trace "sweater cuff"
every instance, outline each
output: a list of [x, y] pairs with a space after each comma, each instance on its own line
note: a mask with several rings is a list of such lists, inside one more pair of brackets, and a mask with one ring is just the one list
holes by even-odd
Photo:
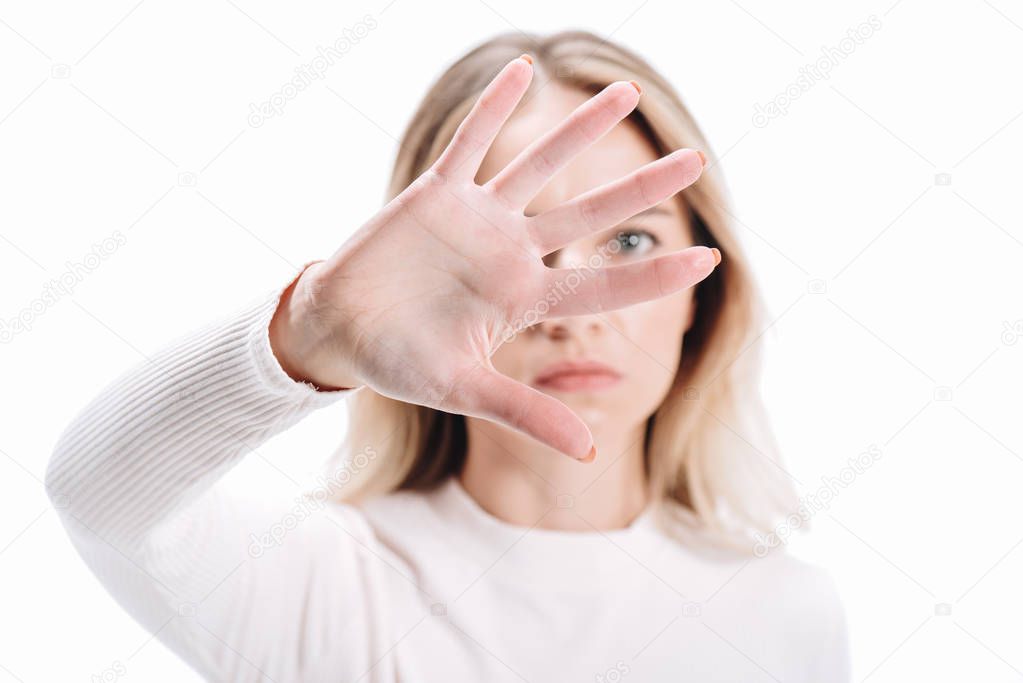
[[319, 407], [332, 404], [348, 394], [353, 389], [321, 390], [311, 383], [295, 380], [284, 370], [272, 349], [269, 335], [270, 323], [279, 305], [284, 292], [294, 283], [309, 266], [320, 260], [306, 262], [293, 277], [285, 284], [267, 292], [248, 308], [243, 315], [249, 322], [250, 329], [248, 343], [249, 354], [257, 375], [263, 385], [277, 395], [302, 401], [312, 407]]

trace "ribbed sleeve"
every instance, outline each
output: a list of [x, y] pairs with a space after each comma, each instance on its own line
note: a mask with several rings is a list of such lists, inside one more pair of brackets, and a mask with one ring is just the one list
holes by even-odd
[[340, 400], [348, 391], [321, 392], [311, 385], [293, 380], [281, 368], [269, 345], [269, 323], [289, 282], [256, 298], [241, 309], [170, 344], [117, 379], [81, 411], [61, 435], [49, 463], [46, 480], [48, 491], [62, 510], [123, 551], [132, 553], [161, 520], [202, 492], [245, 455], [314, 410]]
[[[132, 615], [206, 675], [222, 680], [260, 680], [271, 668], [283, 674], [292, 661], [273, 653], [272, 630], [248, 632], [257, 610], [269, 610], [289, 628], [307, 628], [309, 616], [299, 611], [303, 593], [317, 570], [316, 552], [324, 552], [354, 581], [348, 592], [330, 594], [340, 604], [351, 604], [362, 573], [349, 551], [351, 538], [317, 519], [289, 532], [287, 553], [253, 553], [253, 540], [270, 528], [292, 502], [249, 500], [229, 494], [217, 481], [250, 452], [319, 408], [343, 399], [350, 390], [324, 392], [287, 376], [270, 348], [269, 324], [292, 278], [281, 286], [260, 293], [238, 309], [175, 340], [110, 383], [69, 424], [59, 438], [46, 470], [46, 489], [74, 545], [94, 574]], [[292, 586], [259, 601], [268, 587]]]

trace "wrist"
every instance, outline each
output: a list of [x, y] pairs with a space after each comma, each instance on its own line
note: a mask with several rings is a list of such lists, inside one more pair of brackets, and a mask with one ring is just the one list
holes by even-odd
[[318, 336], [312, 329], [307, 282], [312, 268], [322, 261], [313, 261], [306, 264], [301, 273], [285, 288], [280, 297], [277, 308], [270, 322], [269, 331], [270, 347], [281, 369], [296, 382], [304, 382], [312, 385], [320, 391], [328, 392], [355, 389], [363, 384], [353, 377], [338, 371], [331, 362], [331, 373], [318, 372], [312, 362], [317, 356], [317, 348], [322, 346], [315, 341]]

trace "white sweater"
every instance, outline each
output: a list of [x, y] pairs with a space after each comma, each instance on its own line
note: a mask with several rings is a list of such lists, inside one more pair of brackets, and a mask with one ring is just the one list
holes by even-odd
[[343, 486], [360, 464], [334, 477], [306, 503], [244, 500], [229, 494], [217, 480], [261, 443], [349, 392], [322, 392], [291, 379], [280, 367], [269, 346], [268, 328], [284, 286], [267, 291], [232, 314], [179, 339], [113, 382], [75, 418], [60, 438], [47, 471], [47, 488], [79, 553], [120, 604], [207, 679], [219, 681], [487, 681], [783, 681], [787, 683], [849, 680], [845, 615], [829, 573], [777, 550], [764, 559], [713, 554], [664, 534], [651, 507], [626, 529], [603, 532], [568, 532], [511, 525], [488, 514], [453, 478], [432, 493], [393, 493], [359, 507], [327, 501], [327, 488]]

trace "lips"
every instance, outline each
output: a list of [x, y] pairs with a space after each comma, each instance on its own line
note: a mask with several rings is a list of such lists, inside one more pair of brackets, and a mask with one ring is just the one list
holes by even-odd
[[537, 375], [533, 383], [537, 387], [563, 391], [588, 391], [608, 388], [616, 384], [622, 379], [622, 375], [611, 367], [599, 362], [590, 360], [579, 360], [577, 361], [560, 361], [546, 367]]

